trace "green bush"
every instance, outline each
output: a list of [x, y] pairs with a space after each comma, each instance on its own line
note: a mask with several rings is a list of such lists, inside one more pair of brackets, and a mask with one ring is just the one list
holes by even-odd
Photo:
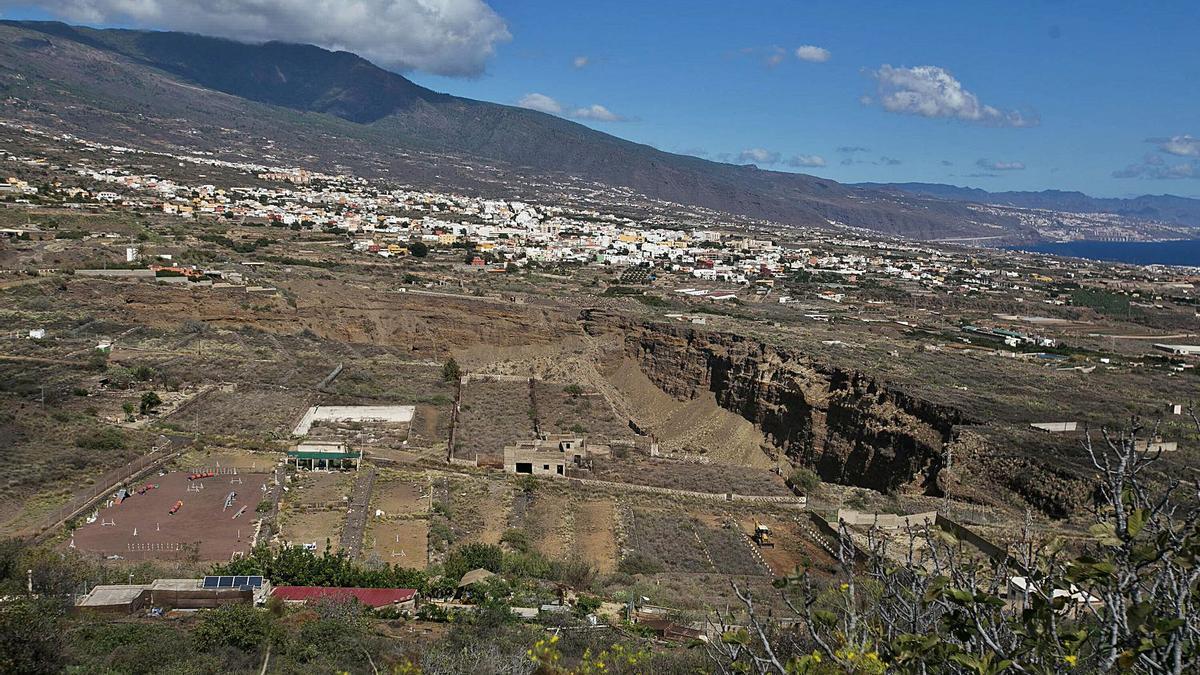
[[788, 480], [791, 485], [802, 492], [807, 493], [817, 488], [821, 482], [820, 478], [816, 473], [809, 469], [802, 467], [798, 467], [792, 472]]
[[99, 451], [107, 451], [120, 450], [126, 448], [126, 440], [124, 434], [116, 428], [105, 427], [76, 438], [76, 446], [85, 449]]
[[255, 649], [272, 639], [277, 633], [277, 627], [274, 622], [274, 618], [269, 612], [261, 611], [249, 604], [228, 604], [202, 613], [192, 634], [197, 644], [204, 648], [210, 649], [226, 646], [245, 651]]
[[634, 552], [622, 558], [618, 565], [618, 571], [622, 573], [631, 575], [646, 574], [656, 574], [663, 571], [663, 567], [660, 562], [642, 554]]
[[460, 368], [455, 359], [451, 358], [445, 362], [442, 369], [442, 377], [444, 381], [451, 382], [458, 380], [460, 378], [461, 374]]
[[445, 575], [449, 578], [457, 580], [470, 571], [481, 568], [497, 574], [503, 570], [504, 560], [503, 552], [498, 546], [479, 543], [470, 543], [462, 546], [450, 552], [443, 566]]

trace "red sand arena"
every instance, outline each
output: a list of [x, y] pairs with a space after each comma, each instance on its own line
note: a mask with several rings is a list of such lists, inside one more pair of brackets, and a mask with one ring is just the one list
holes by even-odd
[[[227, 561], [237, 552], [244, 554], [249, 551], [259, 517], [255, 507], [264, 499], [264, 487], [270, 479], [270, 474], [222, 474], [189, 481], [187, 472], [173, 472], [162, 476], [152, 475], [128, 487], [133, 493], [121, 503], [106, 507], [103, 503], [95, 521], [76, 530], [70, 540], [77, 550], [107, 557], [116, 555], [128, 560], [183, 560], [197, 556], [200, 561]], [[224, 507], [230, 492], [237, 492], [231, 506]], [[147, 485], [158, 485], [142, 494], [137, 493]], [[183, 503], [174, 514], [169, 513], [179, 500]], [[240, 516], [234, 517], [242, 507], [246, 507]]]

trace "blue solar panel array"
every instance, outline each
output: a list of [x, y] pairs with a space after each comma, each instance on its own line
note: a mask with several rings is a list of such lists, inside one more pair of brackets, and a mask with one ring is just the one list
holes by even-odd
[[231, 588], [246, 589], [261, 588], [263, 585], [263, 576], [205, 576], [201, 587], [210, 589]]

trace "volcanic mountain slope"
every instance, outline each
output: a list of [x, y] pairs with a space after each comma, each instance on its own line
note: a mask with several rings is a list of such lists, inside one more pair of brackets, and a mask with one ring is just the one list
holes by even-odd
[[795, 225], [828, 227], [832, 222], [917, 238], [1004, 234], [1016, 238], [1029, 238], [1014, 219], [981, 215], [964, 205], [937, 199], [852, 187], [816, 177], [706, 161], [626, 141], [545, 113], [439, 94], [348, 53], [275, 42], [255, 45], [180, 33], [77, 28], [58, 23], [0, 21], [0, 114], [76, 133], [107, 137], [115, 142], [173, 144], [222, 151], [234, 133], [271, 139], [277, 150], [350, 168], [367, 176], [386, 175], [421, 184], [408, 159], [409, 153], [436, 153], [448, 160], [434, 168], [440, 179], [470, 184], [472, 168], [455, 167], [460, 162], [501, 166], [516, 175], [569, 177], [630, 189], [649, 197]]

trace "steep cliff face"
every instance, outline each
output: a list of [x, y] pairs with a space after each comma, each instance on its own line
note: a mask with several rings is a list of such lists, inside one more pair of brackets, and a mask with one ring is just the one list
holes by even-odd
[[720, 405], [757, 425], [776, 448], [794, 461], [814, 468], [824, 480], [886, 491], [908, 491], [940, 496], [938, 474], [944, 463], [944, 446], [952, 439], [955, 426], [970, 422], [960, 410], [932, 404], [886, 385], [863, 373], [830, 367], [742, 336], [660, 324], [641, 323], [601, 314], [585, 313], [583, 326], [590, 334], [620, 334], [624, 355], [635, 359], [655, 385], [678, 399], [690, 399], [711, 391]]

